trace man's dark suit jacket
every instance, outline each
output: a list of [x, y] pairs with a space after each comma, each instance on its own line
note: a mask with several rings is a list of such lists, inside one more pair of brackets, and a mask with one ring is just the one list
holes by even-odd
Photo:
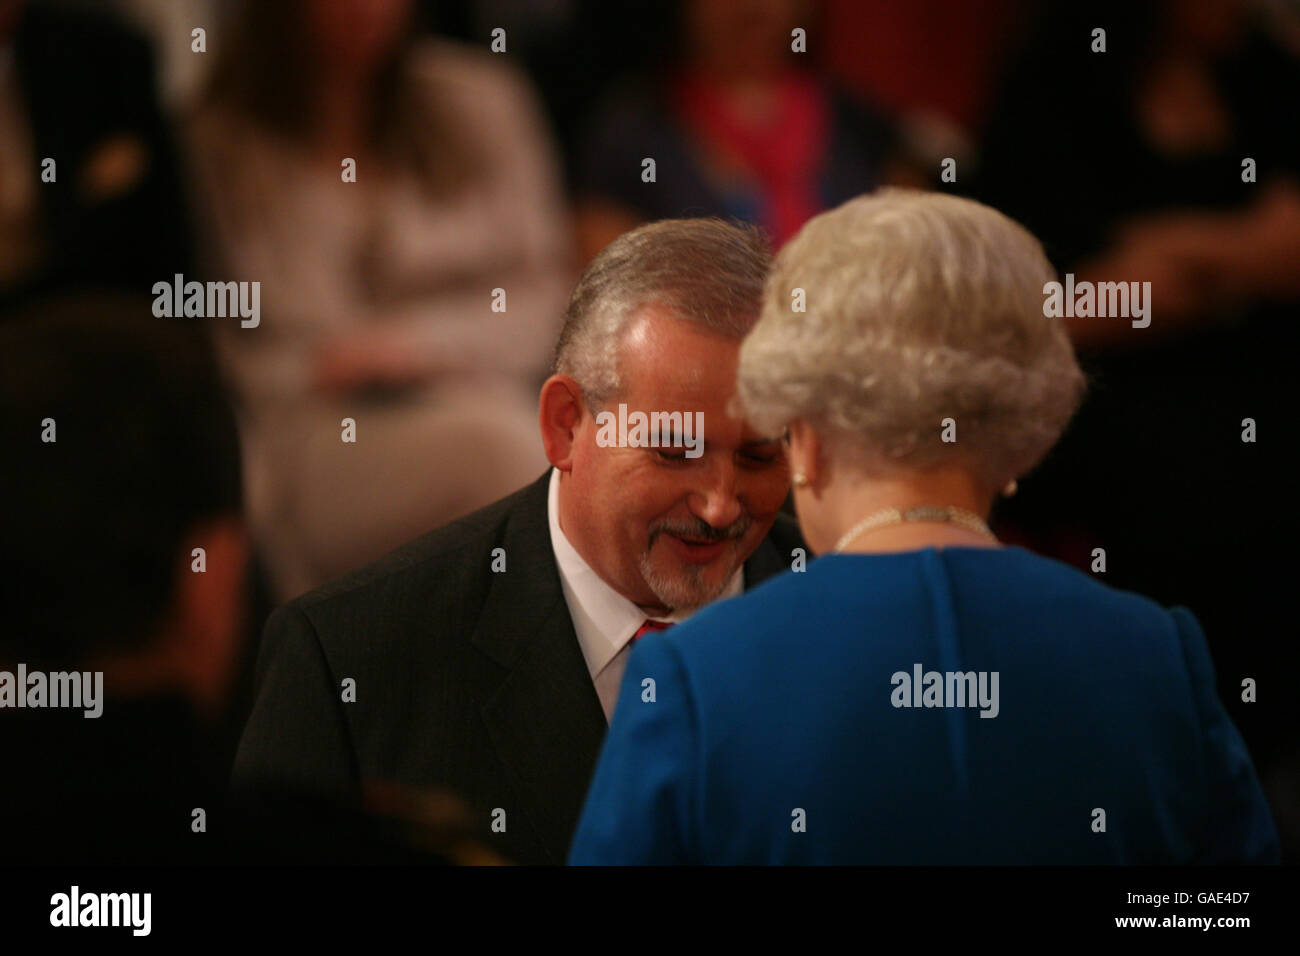
[[[568, 611], [550, 538], [547, 514], [549, 473], [530, 486], [490, 506], [420, 538], [371, 565], [286, 604], [268, 620], [259, 657], [256, 699], [234, 765], [233, 787], [247, 798], [269, 790], [316, 794], [350, 803], [359, 798], [362, 779], [381, 779], [412, 787], [446, 788], [473, 805], [488, 829], [494, 809], [505, 810], [505, 833], [486, 833], [492, 847], [519, 864], [563, 864], [607, 726]], [[794, 522], [782, 514], [744, 566], [747, 587], [789, 568], [793, 549], [804, 546]], [[343, 684], [355, 681], [355, 702], [344, 702]], [[504, 554], [505, 571], [493, 572], [494, 558]]]

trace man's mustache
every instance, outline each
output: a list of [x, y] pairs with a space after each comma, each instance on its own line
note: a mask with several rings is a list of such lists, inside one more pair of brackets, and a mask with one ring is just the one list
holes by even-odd
[[676, 519], [667, 519], [655, 524], [650, 530], [649, 543], [651, 547], [662, 533], [666, 533], [712, 543], [721, 541], [738, 540], [744, 537], [752, 527], [753, 519], [746, 515], [724, 528], [716, 528], [701, 519], [690, 520]]

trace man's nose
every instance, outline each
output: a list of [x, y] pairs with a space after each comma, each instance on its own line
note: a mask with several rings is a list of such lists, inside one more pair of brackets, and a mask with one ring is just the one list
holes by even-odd
[[742, 516], [743, 510], [737, 491], [735, 465], [729, 461], [715, 459], [701, 477], [702, 483], [690, 496], [689, 505], [693, 514], [717, 529], [727, 528]]

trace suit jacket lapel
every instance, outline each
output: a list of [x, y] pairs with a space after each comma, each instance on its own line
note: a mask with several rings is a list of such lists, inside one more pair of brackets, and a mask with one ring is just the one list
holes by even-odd
[[575, 634], [563, 595], [550, 541], [547, 508], [549, 473], [529, 490], [507, 521], [503, 542], [507, 571], [496, 574], [472, 643], [510, 671], [480, 709], [498, 758], [504, 766], [521, 805], [506, 808], [507, 829], [521, 816], [554, 863], [563, 864], [606, 729], [606, 720]]
[[[507, 829], [522, 816], [553, 863], [563, 864], [608, 725], [569, 616], [551, 543], [547, 508], [549, 472], [523, 494], [507, 521], [503, 537], [507, 571], [495, 575], [473, 638], [473, 644], [509, 671], [481, 709], [493, 746], [522, 805], [507, 808]], [[744, 565], [747, 589], [788, 568], [790, 562], [770, 536], [764, 538]]]

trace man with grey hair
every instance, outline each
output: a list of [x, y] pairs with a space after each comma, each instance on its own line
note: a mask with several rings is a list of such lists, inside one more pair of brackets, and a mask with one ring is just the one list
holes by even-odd
[[521, 863], [563, 863], [633, 642], [644, 632], [670, 626], [713, 600], [734, 595], [789, 567], [805, 553], [793, 521], [777, 514], [789, 488], [780, 435], [759, 434], [732, 412], [739, 345], [757, 318], [770, 255], [760, 232], [714, 220], [672, 220], [649, 224], [619, 237], [590, 264], [574, 290], [556, 350], [555, 371], [540, 390], [538, 423], [551, 470], [530, 486], [280, 609], [268, 621], [259, 663], [257, 697], [235, 761], [235, 785], [247, 795], [308, 792], [354, 802], [368, 780], [453, 790], [475, 807], [494, 849]]

